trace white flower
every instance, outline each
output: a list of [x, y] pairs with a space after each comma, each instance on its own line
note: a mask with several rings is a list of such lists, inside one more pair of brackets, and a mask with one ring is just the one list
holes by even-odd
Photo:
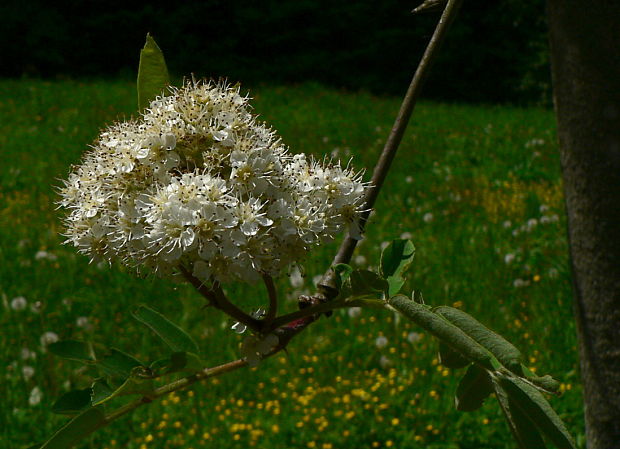
[[10, 305], [13, 310], [18, 311], [24, 310], [27, 306], [27, 301], [24, 296], [20, 296], [12, 299]]
[[24, 379], [24, 380], [28, 381], [34, 374], [35, 373], [35, 369], [31, 366], [27, 365], [24, 365], [22, 368], [22, 375]]
[[88, 317], [84, 316], [81, 316], [76, 319], [76, 326], [80, 328], [82, 328], [88, 331], [92, 329], [92, 326]]
[[362, 311], [361, 307], [350, 307], [349, 309], [348, 307], [347, 314], [352, 318], [356, 318], [360, 316]]
[[412, 344], [414, 344], [420, 341], [421, 340], [421, 336], [419, 333], [415, 332], [410, 332], [407, 336], [407, 340]]
[[31, 406], [35, 406], [39, 404], [41, 402], [43, 394], [41, 390], [38, 386], [36, 386], [31, 390], [28, 401]]
[[35, 255], [35, 260], [41, 260], [45, 259], [50, 261], [54, 261], [57, 260], [57, 256], [55, 254], [47, 252], [48, 251], [40, 250], [42, 251], [38, 251]]
[[47, 347], [50, 344], [57, 342], [59, 338], [57, 334], [51, 331], [48, 331], [43, 334], [40, 338], [40, 342], [43, 347]]
[[160, 275], [175, 277], [182, 267], [204, 282], [255, 281], [263, 274], [275, 275], [293, 263], [299, 261], [315, 246], [331, 240], [339, 232], [349, 230], [354, 236], [367, 185], [361, 181], [361, 174], [328, 160], [320, 162], [301, 154], [291, 155], [273, 130], [261, 123], [251, 114], [248, 99], [239, 95], [239, 87], [216, 84], [191, 82], [179, 89], [171, 88], [172, 95], [157, 98], [137, 120], [115, 124], [102, 132], [92, 149], [64, 183], [59, 204], [69, 212], [65, 222], [67, 241], [93, 260], [118, 261], [129, 266], [145, 266]]
[[513, 281], [513, 286], [516, 288], [521, 288], [529, 285], [529, 281], [524, 280], [520, 278], [518, 278]]
[[426, 223], [428, 223], [432, 222], [434, 217], [432, 213], [431, 212], [427, 212], [423, 217], [423, 221]]
[[504, 260], [505, 264], [510, 264], [515, 258], [515, 254], [511, 253], [509, 253], [504, 256]]
[[384, 336], [378, 336], [375, 341], [375, 344], [378, 349], [382, 349], [387, 346], [388, 342], [388, 339]]
[[30, 349], [23, 347], [25, 348], [22, 348], [20, 353], [21, 357], [22, 360], [35, 359], [36, 359], [36, 352], [30, 350]]
[[384, 355], [382, 355], [379, 361], [380, 366], [384, 369], [386, 369], [393, 365], [393, 363], [391, 359]]

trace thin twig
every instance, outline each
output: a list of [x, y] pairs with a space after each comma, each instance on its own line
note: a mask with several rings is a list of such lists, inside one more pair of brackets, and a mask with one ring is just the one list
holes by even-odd
[[260, 331], [261, 327], [261, 322], [258, 320], [247, 314], [228, 300], [220, 285], [216, 284], [210, 289], [183, 267], [179, 267], [184, 276], [196, 289], [200, 293], [208, 300], [210, 304], [249, 328], [255, 331]]
[[122, 416], [132, 411], [138, 407], [153, 400], [170, 393], [187, 387], [197, 382], [208, 378], [213, 377], [244, 367], [248, 364], [245, 359], [240, 359], [210, 368], [206, 368], [192, 375], [179, 379], [156, 389], [146, 397], [142, 397], [123, 405], [106, 416], [101, 428]]
[[269, 305], [267, 313], [265, 317], [263, 327], [269, 327], [274, 320], [277, 315], [278, 308], [277, 291], [274, 284], [272, 277], [264, 273], [262, 277], [264, 282], [268, 293], [269, 299]]
[[[370, 187], [365, 199], [364, 210], [359, 219], [359, 225], [362, 232], [365, 228], [368, 218], [377, 198], [402, 139], [414, 108], [420, 96], [424, 82], [428, 76], [429, 71], [448, 30], [456, 15], [463, 0], [449, 0], [444, 10], [413, 77], [402, 103], [394, 124], [378, 161], [374, 169]], [[346, 263], [350, 261], [358, 241], [347, 234], [333, 261], [332, 266], [341, 263]], [[324, 288], [323, 295], [332, 296], [325, 299], [332, 299], [337, 293], [335, 279], [331, 267], [324, 275], [320, 283]]]

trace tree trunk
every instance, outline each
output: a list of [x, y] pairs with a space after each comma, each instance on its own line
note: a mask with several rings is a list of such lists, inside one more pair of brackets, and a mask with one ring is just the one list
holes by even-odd
[[620, 2], [613, 0], [548, 0], [553, 85], [563, 174], [575, 299], [575, 308], [584, 392], [586, 435], [589, 449], [607, 449], [620, 448]]

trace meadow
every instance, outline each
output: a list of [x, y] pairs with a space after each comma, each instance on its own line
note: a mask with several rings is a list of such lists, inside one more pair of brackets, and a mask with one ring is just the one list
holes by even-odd
[[[396, 237], [409, 237], [418, 249], [405, 290], [420, 290], [428, 304], [460, 307], [512, 341], [526, 355], [531, 369], [551, 374], [561, 382], [562, 396], [549, 399], [583, 448], [583, 418], [559, 159], [552, 110], [421, 102], [416, 111], [352, 264], [359, 267], [377, 267], [382, 244]], [[54, 339], [90, 340], [152, 361], [163, 351], [162, 342], [129, 314], [134, 307], [143, 302], [180, 324], [199, 342], [205, 359], [214, 365], [238, 358], [241, 336], [230, 330], [231, 322], [214, 309], [204, 308], [204, 301], [192, 288], [151, 277], [137, 278], [131, 270], [89, 261], [64, 244], [56, 189], [106, 123], [135, 115], [135, 86], [130, 82], [2, 80], [0, 84], [0, 341], [0, 448], [20, 448], [45, 439], [68, 418], [50, 413], [54, 400], [69, 389], [89, 387], [92, 374], [74, 362], [61, 360], [44, 349]], [[94, 435], [85, 448], [117, 449], [180, 448], [370, 448], [499, 449], [515, 447], [496, 401], [490, 400], [477, 412], [464, 413], [454, 410], [453, 395], [461, 373], [439, 365], [436, 341], [416, 327], [386, 312], [352, 310], [322, 318], [291, 343], [287, 351], [262, 362], [257, 368], [244, 369], [201, 384], [140, 409]], [[400, 101], [368, 94], [336, 91], [312, 84], [282, 87], [259, 86], [251, 90], [255, 112], [277, 130], [292, 151], [337, 158], [370, 171], [390, 129]], [[313, 291], [315, 278], [328, 268], [338, 242], [317, 249], [306, 262], [303, 277], [297, 271], [277, 281], [286, 310], [295, 310], [297, 295]], [[226, 293], [249, 311], [267, 301], [262, 287], [227, 285]]]

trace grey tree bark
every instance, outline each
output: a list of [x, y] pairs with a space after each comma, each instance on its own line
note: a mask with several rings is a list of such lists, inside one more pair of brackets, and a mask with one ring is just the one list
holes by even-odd
[[607, 449], [620, 448], [620, 2], [616, 0], [548, 0], [553, 85], [563, 174], [575, 299], [575, 307], [584, 394], [586, 434], [589, 449]]

